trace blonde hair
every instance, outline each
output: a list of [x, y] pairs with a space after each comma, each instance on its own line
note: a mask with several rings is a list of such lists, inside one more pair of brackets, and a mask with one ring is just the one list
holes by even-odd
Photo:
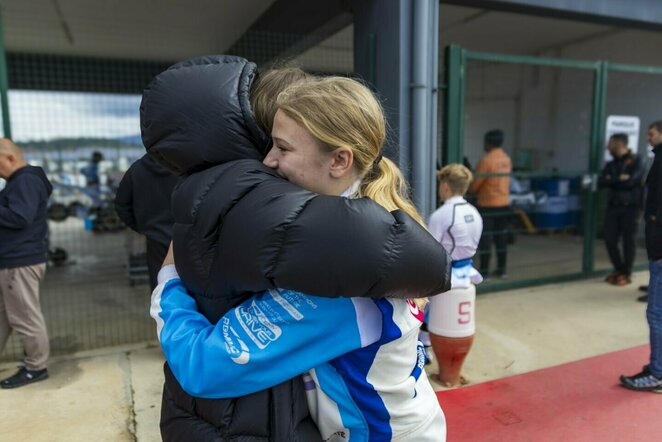
[[470, 184], [473, 179], [473, 176], [470, 170], [462, 164], [450, 164], [443, 167], [437, 174], [440, 184], [446, 182], [454, 194], [464, 195], [467, 191]]
[[308, 80], [314, 78], [313, 76], [296, 67], [280, 67], [272, 69], [257, 77], [251, 88], [250, 97], [251, 106], [255, 120], [259, 127], [270, 137], [274, 119], [278, 107], [276, 103], [278, 95], [285, 89], [297, 82]]
[[291, 118], [304, 127], [330, 151], [340, 146], [351, 147], [355, 167], [361, 179], [359, 195], [371, 199], [390, 211], [400, 209], [422, 224], [422, 218], [408, 196], [408, 186], [398, 167], [389, 159], [380, 155], [386, 134], [386, 123], [382, 107], [371, 91], [357, 80], [341, 77], [328, 77], [304, 82], [300, 82], [288, 88], [279, 95], [277, 100], [278, 108]]

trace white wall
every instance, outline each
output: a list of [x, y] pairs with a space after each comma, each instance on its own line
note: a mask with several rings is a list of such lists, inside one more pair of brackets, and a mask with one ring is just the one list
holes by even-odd
[[[469, 62], [467, 69], [467, 89], [465, 109], [465, 154], [474, 165], [482, 154], [482, 138], [485, 131], [494, 128], [501, 128], [506, 133], [505, 150], [512, 155], [517, 148], [535, 149], [535, 168], [542, 169], [584, 170], [588, 164], [593, 93], [593, 71], [587, 70], [550, 68], [493, 63]], [[604, 60], [621, 63], [651, 65], [662, 61], [659, 56], [662, 45], [662, 34], [651, 32], [619, 30], [601, 37], [560, 47], [539, 56], [587, 60]], [[641, 119], [640, 152], [646, 148], [646, 129], [651, 121], [662, 119], [662, 75], [635, 74], [611, 72], [608, 81], [607, 115], [636, 115]]]

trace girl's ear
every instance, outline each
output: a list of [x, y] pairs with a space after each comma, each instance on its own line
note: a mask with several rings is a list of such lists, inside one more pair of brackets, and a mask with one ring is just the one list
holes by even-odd
[[351, 170], [353, 163], [353, 153], [350, 147], [342, 146], [337, 148], [331, 153], [332, 159], [330, 167], [330, 171], [331, 175], [335, 178], [339, 178], [344, 176]]

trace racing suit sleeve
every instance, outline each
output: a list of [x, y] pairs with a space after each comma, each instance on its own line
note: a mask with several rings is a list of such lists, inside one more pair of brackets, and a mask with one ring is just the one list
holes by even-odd
[[201, 398], [220, 398], [235, 397], [253, 393], [286, 381], [314, 367], [353, 350], [367, 346], [377, 341], [381, 335], [381, 315], [377, 306], [369, 298], [322, 298], [282, 289], [269, 290], [256, 295], [229, 311], [215, 324], [211, 324], [207, 318], [197, 311], [197, 305], [180, 280], [173, 265], [163, 267], [159, 275], [159, 284], [153, 293], [150, 313], [157, 323], [157, 332], [165, 358], [178, 381], [187, 393]]
[[431, 215], [428, 225], [428, 229], [431, 235], [440, 243], [441, 243], [453, 219], [448, 219], [447, 213], [440, 208]]

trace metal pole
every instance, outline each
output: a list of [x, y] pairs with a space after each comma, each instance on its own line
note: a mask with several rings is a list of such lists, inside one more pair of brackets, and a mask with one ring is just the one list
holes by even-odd
[[446, 88], [445, 99], [442, 159], [443, 164], [462, 163], [463, 139], [464, 101], [464, 90], [465, 86], [464, 75], [464, 51], [460, 46], [451, 45], [446, 48], [445, 53]]
[[377, 52], [376, 37], [375, 33], [370, 33], [368, 37], [368, 82], [370, 87], [374, 92], [376, 89], [376, 68]]
[[3, 21], [0, 7], [0, 104], [2, 112], [2, 118], [4, 137], [12, 139], [11, 124], [8, 97], [8, 77], [3, 34]]
[[436, 209], [437, 203], [436, 175], [438, 151], [439, 147], [438, 138], [438, 101], [439, 77], [439, 2], [434, 0], [431, 4], [431, 11], [429, 19], [432, 33], [429, 58], [431, 86], [430, 105], [430, 125], [428, 165], [427, 170], [428, 175], [427, 182], [427, 186], [430, 192], [428, 199], [430, 206], [430, 213]]
[[585, 203], [583, 208], [584, 220], [583, 231], [584, 229], [584, 247], [582, 263], [582, 272], [587, 275], [592, 273], [594, 266], [594, 249], [596, 233], [596, 198], [597, 176], [599, 172], [600, 157], [603, 151], [604, 143], [604, 135], [607, 81], [608, 70], [606, 62], [600, 62], [595, 70], [594, 82], [593, 109], [591, 133], [591, 142], [589, 158], [588, 172], [593, 178], [593, 182], [590, 188], [585, 191]]
[[427, 176], [429, 140], [429, 91], [430, 87], [428, 59], [430, 51], [429, 37], [430, 33], [429, 25], [430, 5], [429, 0], [414, 0], [413, 6], [412, 72], [411, 95], [411, 130], [412, 190], [414, 202], [424, 217], [430, 213], [429, 190], [426, 186]]

